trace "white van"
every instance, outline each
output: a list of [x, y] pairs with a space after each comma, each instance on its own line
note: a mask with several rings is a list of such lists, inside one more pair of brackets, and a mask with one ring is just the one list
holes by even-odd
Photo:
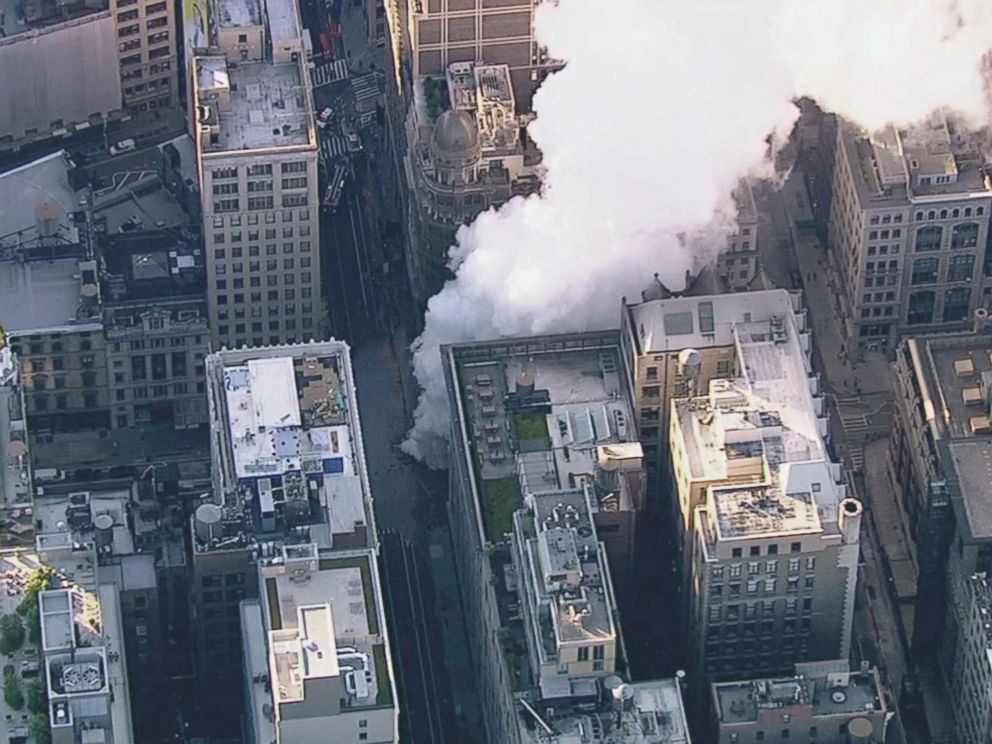
[[44, 482], [53, 482], [65, 480], [65, 473], [61, 469], [53, 468], [42, 468], [34, 470], [33, 475], [35, 482], [41, 483]]
[[120, 141], [112, 145], [109, 149], [110, 155], [115, 156], [136, 150], [136, 143], [133, 138], [129, 138]]

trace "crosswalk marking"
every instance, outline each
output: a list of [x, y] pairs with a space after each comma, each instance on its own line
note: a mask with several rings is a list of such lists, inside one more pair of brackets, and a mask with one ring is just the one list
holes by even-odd
[[379, 74], [373, 71], [362, 75], [353, 77], [352, 82], [355, 98], [356, 106], [368, 100], [372, 100], [378, 98], [380, 94], [380, 78]]
[[318, 87], [347, 79], [349, 75], [346, 59], [344, 59], [318, 65], [312, 71], [313, 87]]
[[347, 142], [344, 137], [336, 135], [328, 137], [322, 137], [320, 145], [322, 156], [326, 159], [332, 159], [347, 154], [348, 150]]

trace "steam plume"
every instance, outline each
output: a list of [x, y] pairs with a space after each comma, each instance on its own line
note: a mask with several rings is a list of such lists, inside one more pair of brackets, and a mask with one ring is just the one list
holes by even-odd
[[615, 326], [621, 295], [636, 298], [654, 272], [675, 288], [692, 262], [675, 235], [706, 225], [726, 203], [740, 175], [763, 168], [768, 134], [787, 135], [799, 114], [791, 101], [804, 94], [872, 131], [892, 122], [911, 123], [946, 105], [977, 125], [986, 119], [979, 60], [992, 43], [992, 5], [985, 0], [615, 0], [564, 0], [538, 8], [536, 32], [553, 57], [567, 61], [565, 68], [549, 78], [535, 96], [537, 119], [529, 131], [542, 151], [547, 170], [542, 195], [515, 199], [499, 210], [486, 212], [460, 231], [450, 257], [457, 274], [429, 304], [424, 334], [414, 343], [415, 374], [423, 390], [405, 451], [436, 467], [445, 464], [448, 415], [438, 346], [449, 342]]

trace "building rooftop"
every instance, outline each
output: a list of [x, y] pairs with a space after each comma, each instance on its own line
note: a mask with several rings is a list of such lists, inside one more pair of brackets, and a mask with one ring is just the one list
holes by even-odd
[[[527, 629], [534, 639], [533, 647], [540, 653], [539, 665], [556, 661], [561, 645], [579, 642], [586, 644], [606, 643], [616, 639], [617, 631], [613, 618], [615, 605], [604, 549], [597, 538], [590, 505], [583, 491], [553, 492], [527, 496], [529, 510], [515, 514], [515, 527], [524, 557], [520, 582], [526, 582], [525, 598], [531, 607], [532, 627]], [[559, 684], [548, 684], [541, 678], [542, 696], [548, 698], [557, 696]]]
[[809, 708], [813, 716], [846, 716], [884, 711], [885, 703], [877, 671], [873, 669], [859, 672], [850, 672], [848, 659], [796, 665], [796, 676], [780, 678], [768, 678], [713, 684], [712, 688], [720, 724], [743, 724], [757, 722], [763, 711], [767, 711], [778, 720], [780, 715], [795, 707]]
[[519, 143], [520, 122], [516, 118], [515, 104], [508, 65], [483, 65], [470, 62], [458, 62], [450, 64], [446, 72], [448, 90], [453, 112], [468, 112], [478, 130], [479, 141], [483, 151], [492, 150], [508, 151], [514, 149]]
[[[620, 692], [606, 691], [607, 700], [594, 710], [577, 711], [539, 722], [532, 712], [525, 709], [521, 713], [521, 733], [523, 742], [530, 744], [587, 744], [594, 741], [603, 744], [690, 744], [690, 735], [679, 682], [675, 678], [621, 685], [619, 677], [603, 680]], [[616, 693], [625, 701], [618, 712], [613, 699]]]
[[814, 395], [815, 383], [802, 341], [803, 335], [792, 312], [765, 320], [733, 323], [731, 330], [740, 378], [711, 380], [707, 395], [677, 400], [672, 404], [681, 435], [681, 445], [692, 479], [729, 484], [711, 488], [716, 530], [722, 538], [819, 531], [822, 521], [832, 523], [845, 490], [837, 484], [840, 469], [829, 460], [824, 441], [827, 431], [822, 400]]
[[10, 248], [20, 243], [24, 236], [16, 234], [35, 231], [42, 227], [44, 236], [58, 236], [62, 241], [78, 242], [78, 233], [69, 216], [80, 209], [80, 196], [69, 184], [68, 173], [74, 167], [67, 153], [60, 151], [0, 174], [0, 261], [4, 260], [5, 255]]
[[36, 331], [47, 331], [76, 326], [83, 331], [91, 324], [99, 322], [99, 308], [95, 295], [84, 296], [80, 260], [75, 257], [44, 260], [40, 258], [23, 261], [0, 261], [0, 318], [6, 331], [13, 335], [26, 335]]
[[195, 519], [198, 534], [206, 537], [201, 549], [241, 533], [241, 539], [314, 541], [322, 547], [355, 548], [374, 544], [376, 538], [348, 347], [340, 342], [333, 341], [290, 346], [220, 352], [208, 357], [208, 384], [211, 389], [212, 419], [224, 428], [214, 460], [223, 464], [227, 495], [222, 506], [207, 505]]
[[214, 0], [211, 4], [211, 16], [215, 23], [222, 28], [257, 26], [262, 25], [262, 9], [260, 0]]
[[630, 327], [636, 331], [640, 354], [653, 354], [687, 348], [708, 348], [734, 345], [735, 341], [735, 328], [752, 321], [766, 321], [773, 317], [795, 316], [799, 327], [800, 343], [803, 349], [808, 349], [809, 340], [806, 336], [805, 316], [801, 308], [801, 297], [780, 289], [707, 296], [673, 297], [654, 299], [625, 307]]
[[976, 135], [967, 132], [944, 113], [938, 112], [911, 129], [898, 130], [891, 125], [869, 137], [848, 123], [840, 126], [840, 142], [851, 165], [857, 192], [863, 206], [895, 206], [950, 197], [960, 199], [970, 196], [990, 197], [992, 190], [984, 175], [984, 158], [981, 153], [981, 143]]
[[329, 715], [315, 712], [321, 703], [308, 695], [327, 695], [328, 687], [310, 684], [319, 680], [338, 679], [340, 687], [334, 692], [333, 703], [341, 699], [343, 708], [392, 706], [395, 697], [387, 656], [381, 590], [373, 554], [369, 550], [337, 559], [311, 545], [284, 546], [281, 555], [263, 563], [260, 569], [261, 593], [265, 598], [260, 619], [268, 640], [270, 677], [273, 681], [271, 692], [257, 691], [279, 706], [306, 701], [313, 715]]
[[268, 61], [246, 62], [230, 66], [222, 55], [196, 58], [198, 103], [210, 107], [208, 118], [199, 122], [216, 130], [216, 135], [203, 142], [205, 151], [210, 152], [312, 145], [314, 141], [312, 114], [301, 67], [303, 61], [279, 64]]
[[296, 40], [300, 38], [302, 29], [297, 0], [266, 0], [266, 13], [271, 39], [273, 45], [283, 42]]
[[163, 298], [206, 295], [206, 272], [202, 247], [199, 241], [187, 239], [180, 231], [154, 229], [104, 235], [99, 241], [101, 296], [105, 304]]
[[[465, 449], [474, 453], [485, 531], [491, 540], [510, 530], [510, 514], [522, 506], [521, 493], [579, 489], [598, 468], [600, 461], [614, 458], [638, 460], [643, 456], [633, 427], [633, 415], [620, 372], [619, 337], [613, 332], [458, 345], [449, 347], [461, 401], [460, 414], [470, 446]], [[509, 486], [518, 495], [505, 514], [494, 508], [494, 490]], [[604, 508], [604, 496], [621, 491], [600, 481], [595, 490], [594, 508]], [[624, 483], [634, 489], [637, 483]]]
[[908, 339], [905, 347], [912, 363], [914, 382], [934, 440], [945, 456], [945, 475], [954, 482], [962, 498], [954, 503], [961, 509], [971, 535], [980, 538], [992, 537], [992, 500], [987, 487], [992, 477], [992, 337], [987, 333], [965, 333], [953, 335]]

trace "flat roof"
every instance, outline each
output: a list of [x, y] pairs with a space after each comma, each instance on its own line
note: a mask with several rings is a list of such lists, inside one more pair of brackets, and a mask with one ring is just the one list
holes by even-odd
[[301, 69], [302, 61], [278, 64], [269, 61], [245, 62], [235, 65], [228, 65], [223, 57], [200, 57], [196, 59], [198, 88], [201, 92], [229, 89], [230, 108], [218, 110], [219, 131], [217, 144], [205, 144], [205, 151], [210, 152], [311, 145], [312, 122], [309, 114], [306, 89]]
[[297, 0], [266, 0], [266, 11], [270, 35], [273, 44], [284, 41], [296, 40], [300, 38], [302, 31]]
[[722, 724], [745, 724], [758, 722], [760, 713], [767, 711], [768, 720], [780, 720], [780, 715], [788, 712], [790, 708], [808, 708], [814, 717], [863, 715], [884, 712], [885, 706], [876, 670], [853, 672], [849, 670], [848, 662], [845, 658], [834, 664], [823, 662], [797, 666], [796, 675], [790, 677], [764, 678], [713, 684], [712, 689], [716, 699], [719, 719]]
[[0, 262], [0, 321], [7, 332], [13, 334], [23, 334], [68, 326], [76, 324], [76, 312], [81, 300], [79, 270], [79, 261], [73, 257], [49, 261]]
[[262, 12], [260, 0], [215, 0], [212, 4], [212, 17], [220, 27], [228, 28], [235, 27], [258, 26], [262, 24]]
[[258, 599], [242, 600], [240, 607], [243, 654], [245, 669], [244, 677], [250, 700], [250, 713], [254, 736], [252, 741], [269, 742], [277, 739], [274, 717], [267, 714], [273, 702], [269, 674], [270, 670], [266, 650], [266, 632], [263, 625], [262, 609]]
[[530, 744], [588, 744], [590, 732], [598, 732], [597, 742], [604, 744], [690, 744], [691, 740], [679, 680], [669, 678], [628, 684], [629, 706], [620, 711], [614, 710], [611, 703], [593, 711], [586, 709], [563, 713], [556, 709], [556, 714], [551, 723], [554, 733], [552, 738], [540, 725], [533, 725], [529, 712], [521, 709], [519, 730], [523, 742]]
[[782, 288], [751, 292], [657, 299], [627, 306], [631, 327], [638, 337], [642, 353], [652, 354], [691, 348], [708, 348], [734, 345], [734, 327], [749, 321], [763, 321], [775, 316], [780, 317], [800, 312], [800, 300]]
[[229, 451], [233, 470], [226, 475], [237, 491], [227, 508], [244, 510], [253, 526], [251, 532], [271, 541], [276, 533], [305, 526], [312, 540], [322, 547], [356, 548], [375, 543], [375, 530], [348, 347], [339, 341], [217, 352], [207, 359], [211, 404], [223, 405], [225, 413], [215, 412], [217, 423], [227, 427], [218, 443]]
[[811, 369], [800, 337], [802, 333], [791, 311], [784, 315], [732, 324], [731, 333], [737, 356], [738, 379], [712, 379], [706, 395], [674, 401], [673, 408], [681, 436], [681, 444], [692, 479], [716, 484], [709, 490], [718, 533], [723, 538], [818, 531], [823, 523], [834, 523], [836, 510], [845, 492], [837, 483], [837, 471], [825, 447], [826, 424], [821, 406], [810, 390]]
[[77, 232], [68, 219], [68, 214], [79, 209], [79, 195], [69, 186], [68, 174], [70, 163], [68, 153], [60, 151], [0, 174], [0, 256], [4, 248], [14, 244], [17, 232], [33, 230], [37, 226], [40, 210], [46, 210], [46, 219], [59, 228], [60, 233], [75, 241]]
[[978, 538], [992, 537], [992, 498], [989, 494], [988, 484], [992, 479], [992, 431], [988, 424], [992, 399], [992, 336], [982, 333], [964, 333], [937, 337], [909, 338], [906, 343], [922, 406], [936, 442], [944, 446], [947, 459], [943, 464], [947, 476], [952, 477], [961, 496], [960, 505], [972, 536]]
[[[275, 703], [289, 703], [306, 699], [306, 679], [349, 676], [349, 681], [340, 687], [347, 708], [392, 704], [391, 680], [377, 678], [389, 667], [377, 665], [377, 655], [384, 653], [385, 631], [382, 627], [382, 597], [372, 553], [366, 552], [340, 558], [331, 557], [326, 553], [315, 562], [306, 558], [294, 559], [291, 549], [284, 550], [285, 570], [277, 565], [260, 567], [261, 592], [266, 598], [263, 616], [269, 639], [272, 675], [277, 684], [272, 686]], [[311, 546], [312, 554], [316, 554], [316, 546]]]

